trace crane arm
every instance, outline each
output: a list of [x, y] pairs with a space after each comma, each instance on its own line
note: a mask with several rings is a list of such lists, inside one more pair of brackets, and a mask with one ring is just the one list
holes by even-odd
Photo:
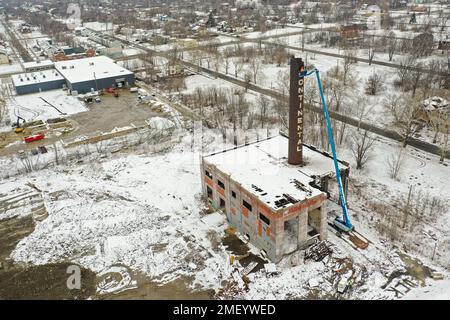
[[338, 220], [337, 222], [343, 225], [347, 231], [353, 230], [353, 225], [351, 224], [348, 212], [345, 196], [343, 191], [342, 182], [340, 171], [337, 159], [336, 150], [332, 131], [330, 119], [324, 95], [323, 90], [322, 82], [321, 81], [319, 69], [315, 69], [309, 72], [304, 71], [299, 75], [304, 77], [315, 73], [320, 95], [322, 105], [327, 127], [329, 142], [331, 147], [336, 176], [336, 178], [338, 185], [340, 203], [343, 213], [343, 221]]

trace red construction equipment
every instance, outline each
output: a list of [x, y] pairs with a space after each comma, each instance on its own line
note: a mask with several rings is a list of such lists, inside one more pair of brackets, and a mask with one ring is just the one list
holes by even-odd
[[34, 134], [36, 135], [32, 135], [24, 138], [24, 140], [27, 144], [28, 143], [40, 140], [45, 138], [44, 134]]

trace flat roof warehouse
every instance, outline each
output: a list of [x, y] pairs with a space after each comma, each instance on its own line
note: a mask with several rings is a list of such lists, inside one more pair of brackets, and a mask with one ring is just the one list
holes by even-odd
[[104, 56], [97, 56], [88, 58], [64, 61], [55, 62], [55, 67], [63, 76], [68, 82], [73, 83], [83, 82], [115, 77], [119, 77], [129, 75], [133, 75], [133, 72], [121, 67], [114, 62], [114, 60]]
[[104, 56], [98, 56], [87, 58], [55, 62], [54, 66], [48, 62], [30, 63], [29, 66], [34, 71], [14, 76], [13, 81], [17, 94], [27, 94], [50, 90], [66, 88], [71, 94], [84, 93], [104, 89], [111, 87], [124, 87], [133, 85], [135, 80], [134, 73], [116, 64], [114, 60]]
[[54, 70], [45, 70], [14, 75], [11, 76], [13, 83], [15, 87], [26, 86], [32, 84], [38, 84], [58, 80], [65, 80], [60, 73], [53, 69]]

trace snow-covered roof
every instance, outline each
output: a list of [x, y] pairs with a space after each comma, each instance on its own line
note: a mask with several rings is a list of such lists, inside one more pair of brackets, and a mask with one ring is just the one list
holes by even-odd
[[[229, 175], [231, 179], [240, 184], [248, 191], [255, 195], [259, 199], [275, 210], [281, 209], [274, 202], [281, 199], [283, 194], [287, 194], [298, 201], [302, 201], [324, 193], [318, 189], [310, 186], [316, 176], [334, 175], [333, 159], [320, 152], [307, 147], [302, 148], [306, 165], [300, 166], [295, 166], [287, 164], [288, 146], [288, 139], [283, 136], [276, 136], [266, 140], [209, 155], [203, 158], [206, 162], [215, 166], [222, 172]], [[346, 169], [346, 166], [340, 163], [340, 169]], [[293, 203], [288, 203], [284, 208], [289, 207]]]
[[106, 78], [117, 77], [133, 74], [134, 73], [118, 65], [111, 59], [105, 56], [96, 56], [87, 58], [64, 61], [55, 62], [55, 67], [69, 82], [74, 83]]
[[33, 68], [46, 67], [51, 67], [55, 64], [50, 60], [44, 60], [42, 61], [37, 61], [27, 62], [23, 63], [24, 68], [25, 70]]
[[60, 73], [54, 69], [45, 70], [27, 73], [17, 74], [11, 76], [14, 86], [17, 87], [33, 84], [37, 84], [59, 80], [64, 80]]

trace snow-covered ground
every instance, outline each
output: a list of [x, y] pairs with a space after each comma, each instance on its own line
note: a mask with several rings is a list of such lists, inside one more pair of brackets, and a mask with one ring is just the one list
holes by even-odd
[[83, 27], [85, 27], [91, 29], [95, 31], [107, 31], [114, 30], [112, 29], [116, 26], [109, 22], [100, 22], [94, 21], [96, 22], [85, 22], [83, 23]]
[[[10, 255], [15, 261], [33, 264], [43, 264], [71, 260], [100, 274], [114, 266], [122, 265], [138, 272], [142, 272], [158, 282], [165, 283], [182, 276], [192, 277], [191, 287], [199, 289], [219, 289], [223, 280], [230, 279], [229, 252], [219, 243], [227, 226], [225, 215], [218, 213], [204, 214], [205, 205], [200, 196], [199, 152], [195, 148], [195, 135], [178, 133], [182, 140], [174, 145], [165, 153], [147, 153], [145, 148], [137, 152], [88, 161], [81, 165], [63, 165], [4, 180], [0, 187], [0, 195], [23, 191], [30, 182], [43, 192], [43, 199], [49, 215], [46, 219], [38, 223], [33, 233], [22, 239]], [[280, 275], [268, 277], [263, 270], [250, 274], [249, 292], [241, 292], [240, 298], [267, 299], [281, 299], [304, 297], [311, 293], [309, 283], [312, 279], [318, 282], [319, 298], [336, 297], [336, 286], [339, 279], [353, 272], [356, 286], [343, 297], [357, 299], [394, 299], [396, 294], [380, 287], [388, 282], [388, 276], [394, 271], [406, 269], [397, 252], [401, 249], [380, 237], [368, 215], [358, 210], [363, 203], [357, 203], [358, 196], [350, 189], [351, 214], [356, 228], [372, 241], [367, 250], [356, 251], [330, 232], [329, 239], [334, 249], [333, 256], [321, 262], [303, 261], [301, 251], [284, 259], [277, 265]], [[396, 149], [382, 141], [377, 143], [374, 153], [379, 155], [361, 172], [353, 171], [352, 179], [373, 185], [373, 196], [388, 199], [406, 191], [412, 176], [417, 187], [426, 188], [433, 195], [449, 199], [450, 195], [445, 186], [448, 179], [445, 169], [432, 157], [409, 148], [400, 182], [390, 179], [383, 164], [385, 157]], [[446, 298], [445, 291], [449, 281], [427, 281], [425, 287], [413, 288], [406, 297]], [[204, 131], [204, 153], [222, 149], [221, 135]], [[444, 229], [441, 240], [448, 236], [448, 223], [443, 222], [450, 216], [448, 211], [441, 219], [432, 223]], [[448, 272], [425, 256], [416, 255], [447, 278]], [[338, 154], [345, 159], [352, 159], [348, 152], [342, 149]], [[328, 209], [339, 209], [331, 201]], [[439, 262], [447, 256], [443, 251]], [[17, 214], [25, 214], [23, 210], [17, 210]], [[426, 246], [425, 239], [417, 237]], [[335, 270], [345, 270], [342, 275]], [[0, 214], [0, 220], [8, 217]]]
[[[15, 113], [17, 113], [27, 121], [38, 120], [46, 120], [50, 118], [54, 118], [89, 110], [85, 107], [84, 103], [73, 96], [67, 95], [67, 92], [60, 89], [25, 95], [21, 95], [15, 96], [9, 100], [7, 104], [9, 109], [10, 118], [14, 121], [16, 117]], [[52, 107], [40, 98], [44, 99], [54, 106]], [[55, 106], [58, 110], [54, 108]]]
[[443, 280], [441, 281], [430, 281], [430, 285], [426, 287], [418, 289], [406, 294], [403, 299], [408, 300], [450, 300], [450, 280]]
[[221, 234], [226, 226], [224, 215], [217, 213], [206, 215], [202, 214], [204, 205], [199, 196], [200, 189], [198, 156], [195, 152], [185, 149], [189, 140], [167, 155], [132, 155], [81, 166], [55, 168], [33, 173], [1, 184], [0, 194], [7, 194], [30, 181], [43, 191], [49, 217], [37, 225], [32, 234], [21, 241], [11, 255], [15, 261], [36, 264], [43, 264], [71, 260], [98, 272], [105, 270], [114, 265], [121, 264], [142, 272], [157, 281], [166, 282], [183, 275], [195, 276], [192, 286], [198, 285], [204, 288], [218, 288], [226, 274], [228, 257], [221, 247], [213, 248], [211, 239]]

